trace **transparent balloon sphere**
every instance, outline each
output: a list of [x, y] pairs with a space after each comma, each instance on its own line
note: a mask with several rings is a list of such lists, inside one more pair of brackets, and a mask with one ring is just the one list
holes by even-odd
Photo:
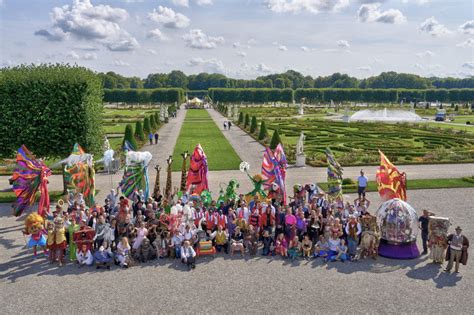
[[383, 203], [376, 212], [377, 222], [380, 228], [381, 234], [381, 238], [389, 242], [398, 243], [407, 243], [415, 241], [418, 233], [418, 216], [415, 209], [411, 205], [404, 201], [396, 198], [397, 199], [391, 199]]

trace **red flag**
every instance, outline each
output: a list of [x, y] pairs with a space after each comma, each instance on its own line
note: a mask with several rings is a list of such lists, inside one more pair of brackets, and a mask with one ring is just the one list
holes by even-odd
[[379, 194], [384, 201], [391, 199], [396, 198], [406, 201], [406, 175], [403, 171], [401, 174], [398, 170], [381, 151], [379, 151], [381, 159], [380, 166], [377, 171], [376, 178]]

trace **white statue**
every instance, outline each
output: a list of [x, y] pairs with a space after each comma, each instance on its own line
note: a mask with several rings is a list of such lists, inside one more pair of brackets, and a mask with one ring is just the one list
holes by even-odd
[[304, 155], [304, 144], [305, 136], [303, 132], [301, 132], [300, 135], [299, 139], [296, 146], [296, 154], [299, 155]]

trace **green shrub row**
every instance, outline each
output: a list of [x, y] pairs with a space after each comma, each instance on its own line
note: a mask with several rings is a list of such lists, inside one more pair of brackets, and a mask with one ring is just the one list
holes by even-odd
[[104, 89], [104, 102], [113, 103], [121, 102], [126, 103], [173, 103], [177, 102], [179, 104], [183, 102], [185, 97], [184, 96], [185, 94], [183, 89], [175, 88], [168, 88], [166, 89]]

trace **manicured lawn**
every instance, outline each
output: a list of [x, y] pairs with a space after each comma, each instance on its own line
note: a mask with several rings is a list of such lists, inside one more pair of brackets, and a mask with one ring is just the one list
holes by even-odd
[[[455, 125], [456, 124], [445, 123], [431, 122], [427, 123], [431, 126], [436, 128], [437, 127], [445, 129], [460, 130], [462, 130], [470, 133], [474, 133], [474, 125], [465, 125], [460, 123]], [[457, 120], [454, 122], [457, 123]]]
[[[11, 203], [15, 202], [17, 198], [14, 192], [0, 192], [0, 203]], [[62, 192], [63, 191], [50, 191], [49, 193], [50, 199], [51, 202], [56, 201], [62, 198], [63, 197]], [[39, 201], [40, 194], [38, 192], [37, 195], [37, 201]]]
[[470, 125], [474, 125], [474, 115], [458, 115], [460, 116], [455, 116], [453, 121], [451, 122], [457, 123], [464, 124], [468, 121], [472, 124]]
[[103, 115], [104, 117], [109, 118], [113, 118], [113, 117], [117, 118], [124, 117], [124, 118], [129, 117], [140, 117], [144, 118], [144, 117], [156, 112], [159, 112], [159, 109], [147, 110], [137, 108], [139, 109], [105, 109]]
[[[111, 124], [107, 123], [108, 124], [104, 124], [103, 127], [104, 133], [109, 134], [114, 134], [123, 133], [125, 132], [125, 128], [127, 124], [128, 123], [115, 123]], [[134, 127], [135, 127], [135, 123], [129, 123]]]
[[[414, 179], [412, 180], [408, 179], [407, 184], [407, 190], [428, 189], [438, 189], [461, 188], [467, 188], [474, 187], [474, 179], [472, 178], [431, 179]], [[343, 193], [357, 193], [357, 188], [354, 184], [349, 186], [343, 186]], [[369, 181], [367, 191], [373, 192], [377, 191], [377, 184], [373, 181]], [[323, 190], [327, 190], [327, 183], [317, 183]]]
[[207, 157], [209, 170], [237, 170], [241, 161], [236, 152], [218, 128], [206, 110], [191, 109], [187, 111], [186, 116], [177, 141], [173, 154], [174, 161], [173, 164], [173, 171], [181, 171], [182, 159], [180, 154], [187, 150], [191, 155], [197, 143], [200, 143]]

